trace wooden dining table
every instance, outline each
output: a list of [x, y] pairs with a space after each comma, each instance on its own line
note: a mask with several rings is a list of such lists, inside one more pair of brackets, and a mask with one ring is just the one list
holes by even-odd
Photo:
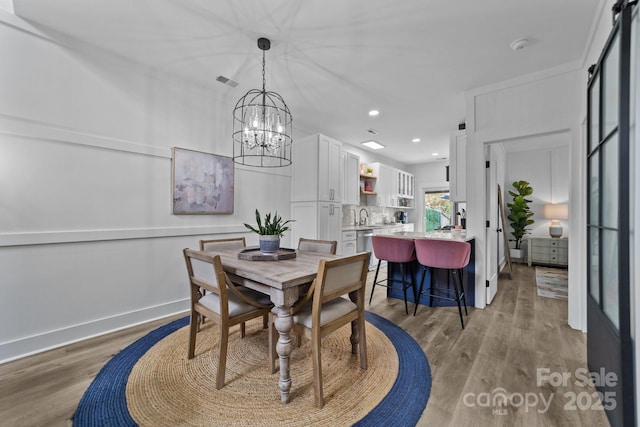
[[290, 373], [290, 356], [293, 350], [290, 334], [293, 324], [291, 309], [300, 296], [300, 288], [310, 285], [316, 277], [320, 260], [336, 258], [336, 255], [298, 251], [295, 258], [273, 261], [258, 261], [243, 259], [239, 259], [238, 255], [241, 250], [235, 249], [208, 251], [207, 253], [220, 256], [223, 268], [232, 282], [260, 292], [269, 296], [274, 305], [272, 312], [276, 314], [275, 327], [279, 334], [276, 350], [279, 357], [280, 375], [278, 384], [282, 403], [288, 403], [290, 399], [291, 382]]

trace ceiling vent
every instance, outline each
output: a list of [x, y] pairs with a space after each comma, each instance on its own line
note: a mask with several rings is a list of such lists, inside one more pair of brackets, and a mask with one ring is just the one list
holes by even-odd
[[373, 129], [367, 129], [367, 132], [373, 135], [377, 135], [380, 133], [377, 130]]
[[219, 76], [216, 78], [216, 82], [217, 81], [224, 84], [234, 88], [238, 86], [239, 83], [223, 76]]

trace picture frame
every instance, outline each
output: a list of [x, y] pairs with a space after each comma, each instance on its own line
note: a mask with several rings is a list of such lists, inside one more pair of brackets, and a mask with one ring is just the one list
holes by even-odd
[[199, 215], [232, 214], [234, 209], [234, 167], [232, 158], [213, 154], [176, 147], [172, 147], [172, 213], [176, 215]]

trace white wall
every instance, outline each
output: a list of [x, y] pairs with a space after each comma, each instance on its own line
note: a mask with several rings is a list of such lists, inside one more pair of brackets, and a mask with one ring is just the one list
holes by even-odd
[[[511, 202], [511, 197], [508, 193], [509, 190], [515, 191], [511, 184], [515, 181], [524, 180], [529, 182], [534, 191], [529, 199], [533, 201], [529, 205], [534, 214], [532, 218], [535, 222], [530, 228], [531, 236], [549, 237], [548, 231], [550, 220], [544, 218], [543, 213], [544, 205], [550, 203], [560, 203], [567, 204], [569, 200], [569, 169], [565, 166], [569, 165], [569, 147], [560, 147], [559, 148], [512, 152], [507, 153], [506, 160], [506, 193], [505, 202]], [[569, 220], [560, 220], [563, 230], [563, 237], [569, 237], [570, 233]]]
[[171, 215], [171, 146], [175, 146], [228, 156], [232, 155], [230, 113], [237, 96], [232, 90], [217, 92], [172, 79], [77, 42], [54, 40], [0, 9], [0, 201], [0, 362], [185, 310], [188, 296], [182, 248], [195, 246], [204, 235], [247, 235], [250, 244], [258, 242], [255, 234], [246, 234], [243, 222], [253, 222], [254, 209], [289, 212], [290, 177], [288, 170], [235, 169], [235, 211], [233, 215]]

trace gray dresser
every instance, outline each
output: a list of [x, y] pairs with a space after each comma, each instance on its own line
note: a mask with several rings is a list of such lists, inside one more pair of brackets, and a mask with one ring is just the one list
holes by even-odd
[[528, 265], [539, 264], [564, 267], [568, 267], [568, 239], [564, 238], [538, 237], [528, 237]]

